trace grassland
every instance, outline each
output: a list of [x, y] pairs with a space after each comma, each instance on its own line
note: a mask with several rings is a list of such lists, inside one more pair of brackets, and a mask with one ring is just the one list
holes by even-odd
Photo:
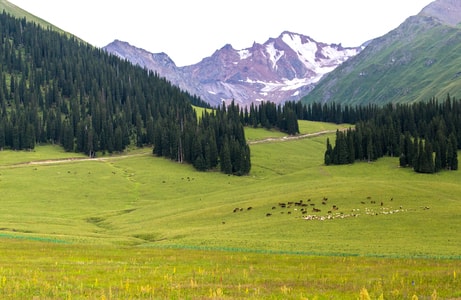
[[0, 0], [0, 12], [4, 11], [9, 14], [18, 18], [26, 18], [28, 22], [29, 21], [33, 22], [43, 27], [44, 28], [50, 28], [58, 32], [69, 35], [68, 33], [48, 22], [24, 10], [10, 2], [6, 0]]
[[[151, 149], [141, 149], [122, 154], [89, 160], [76, 154], [66, 153], [54, 146], [41, 146], [32, 152], [0, 151], [0, 189], [2, 193], [0, 211], [0, 295], [9, 298], [63, 298], [82, 299], [159, 298], [194, 299], [198, 298], [317, 299], [356, 299], [367, 292], [371, 298], [408, 299], [415, 295], [425, 299], [461, 297], [458, 275], [461, 271], [460, 173], [442, 172], [436, 175], [426, 175], [399, 168], [397, 158], [385, 158], [372, 163], [327, 167], [322, 164], [326, 138], [334, 136], [330, 134], [283, 142], [251, 144], [252, 170], [250, 176], [236, 177], [214, 172], [197, 173], [192, 167], [151, 156]], [[337, 126], [322, 123], [300, 122], [301, 133], [334, 131]], [[247, 129], [247, 138], [254, 141], [281, 137], [279, 132]]]

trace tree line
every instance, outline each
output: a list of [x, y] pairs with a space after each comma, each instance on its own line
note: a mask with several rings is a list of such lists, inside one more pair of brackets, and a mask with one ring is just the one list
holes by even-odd
[[[223, 105], [215, 109], [205, 110], [199, 120], [190, 120], [187, 122], [195, 122], [196, 126], [188, 126], [182, 121], [178, 122], [173, 118], [157, 119], [154, 130], [154, 146], [153, 153], [159, 156], [165, 156], [178, 161], [191, 163], [198, 170], [203, 171], [213, 169], [219, 167], [220, 171], [227, 174], [232, 174], [241, 175], [248, 174], [251, 168], [250, 149], [246, 141], [244, 127], [240, 119], [240, 107], [232, 102], [229, 106]], [[169, 127], [170, 131], [160, 130], [166, 126]]]
[[214, 169], [219, 165], [221, 172], [240, 175], [248, 174], [251, 168], [249, 148], [245, 140], [243, 125], [236, 106], [223, 107], [204, 115], [199, 121], [191, 104], [204, 107], [210, 106], [199, 98], [179, 89], [156, 73], [142, 68], [80, 41], [72, 36], [64, 35], [26, 20], [15, 18], [4, 12], [0, 15], [0, 149], [31, 150], [39, 143], [53, 143], [62, 145], [66, 151], [82, 152], [94, 157], [98, 152], [109, 153], [122, 151], [129, 145], [140, 146], [153, 145], [153, 153], [180, 162], [190, 163], [200, 170]]
[[261, 102], [259, 105], [251, 104], [248, 110], [246, 106], [244, 110], [240, 110], [240, 116], [242, 124], [253, 127], [262, 127], [268, 129], [275, 128], [290, 135], [294, 135], [299, 133], [298, 116], [295, 112], [294, 106], [297, 105], [293, 102], [287, 102], [283, 104], [276, 104], [272, 102]]
[[[443, 170], [458, 170], [457, 152], [460, 146], [461, 136], [461, 101], [447, 95], [446, 101], [439, 101], [433, 98], [429, 101], [412, 104], [390, 104], [381, 108], [373, 106], [373, 113], [362, 119], [355, 124], [355, 128], [344, 131], [337, 131], [334, 146], [327, 140], [324, 161], [326, 165], [335, 164], [350, 164], [357, 160], [372, 161], [384, 156], [399, 157], [400, 167], [412, 167], [416, 172], [425, 173], [433, 173]], [[350, 114], [361, 115], [352, 108], [348, 108]]]

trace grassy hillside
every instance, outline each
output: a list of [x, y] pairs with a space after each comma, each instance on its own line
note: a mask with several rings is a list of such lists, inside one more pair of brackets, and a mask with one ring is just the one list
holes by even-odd
[[15, 17], [20, 19], [25, 18], [29, 21], [34, 22], [40, 25], [44, 28], [51, 28], [56, 31], [67, 34], [66, 32], [50, 23], [24, 10], [10, 2], [6, 0], [0, 0], [0, 12], [4, 11]]
[[409, 103], [428, 100], [434, 97], [444, 100], [448, 92], [457, 98], [461, 96], [459, 92], [461, 81], [459, 66], [461, 62], [461, 39], [460, 28], [443, 25], [428, 17], [416, 16], [408, 19], [399, 27], [382, 37], [374, 40], [357, 56], [349, 60], [322, 79], [312, 92], [302, 99], [303, 102], [331, 102], [353, 104], [362, 104]]
[[[355, 299], [368, 293], [373, 298], [406, 299], [412, 296], [461, 296], [461, 291], [456, 283], [461, 267], [459, 252], [461, 245], [458, 233], [461, 225], [457, 220], [461, 214], [459, 172], [445, 172], [435, 175], [425, 175], [398, 168], [398, 159], [386, 158], [374, 163], [358, 163], [350, 166], [326, 167], [322, 164], [327, 135], [291, 141], [274, 141], [251, 145], [253, 169], [249, 176], [235, 177], [213, 172], [196, 172], [192, 167], [152, 156], [151, 149], [134, 150], [118, 156], [89, 159], [64, 152], [55, 146], [40, 146], [33, 152], [0, 151], [0, 187], [2, 194], [0, 213], [1, 265], [0, 294], [18, 297], [69, 298], [82, 296], [94, 298], [235, 298], [276, 299], [329, 298]], [[302, 134], [335, 129], [336, 125], [322, 123], [300, 122]], [[247, 129], [255, 141], [281, 137], [271, 131]], [[282, 207], [278, 203], [301, 202], [309, 205]], [[311, 212], [314, 207], [322, 212]], [[309, 209], [304, 215], [300, 209]]]

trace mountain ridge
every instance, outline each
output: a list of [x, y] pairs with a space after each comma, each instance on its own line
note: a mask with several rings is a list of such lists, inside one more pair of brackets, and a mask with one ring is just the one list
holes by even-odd
[[423, 8], [419, 14], [421, 16], [428, 16], [433, 17], [437, 19], [441, 22], [447, 25], [454, 26], [458, 25], [461, 21], [461, 2], [457, 0], [436, 0]]
[[[389, 103], [410, 103], [429, 100], [434, 97], [443, 99], [448, 94], [455, 95], [461, 84], [459, 75], [461, 71], [458, 67], [461, 63], [461, 29], [453, 24], [461, 19], [461, 4], [451, 0], [437, 0], [428, 5], [417, 15], [409, 17], [398, 27], [386, 34], [371, 41], [363, 51], [343, 64], [323, 78], [310, 93], [300, 100], [304, 103], [318, 102], [322, 103], [331, 102], [364, 105], [371, 103], [382, 105]], [[447, 18], [443, 12], [450, 12]], [[454, 19], [451, 15], [458, 16]]]
[[152, 53], [124, 42], [117, 40], [102, 48], [108, 52], [128, 60], [133, 63], [154, 71], [182, 89], [198, 96], [212, 105], [219, 105], [223, 102], [228, 102], [233, 100], [242, 105], [247, 105], [264, 101], [279, 103], [290, 100], [296, 101], [309, 92], [321, 77], [361, 51], [364, 46], [354, 47], [344, 47], [340, 44], [330, 44], [318, 42], [307, 36], [287, 31], [283, 31], [277, 38], [269, 38], [265, 43], [261, 44], [255, 42], [251, 47], [239, 50], [233, 48], [232, 44], [227, 44], [196, 64], [182, 67], [178, 67], [166, 53]]

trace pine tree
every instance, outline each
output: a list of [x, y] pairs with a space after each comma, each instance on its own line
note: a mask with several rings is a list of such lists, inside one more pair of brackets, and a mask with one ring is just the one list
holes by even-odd
[[202, 154], [201, 154], [194, 160], [193, 165], [198, 171], [206, 171], [208, 168], [207, 164]]
[[326, 144], [326, 148], [327, 148], [324, 155], [324, 164], [328, 166], [328, 165], [332, 164], [333, 149], [330, 142], [329, 138], [327, 138]]
[[337, 130], [336, 133], [336, 142], [334, 150], [335, 157], [334, 160], [335, 164], [347, 164], [349, 161], [349, 150], [347, 145], [347, 141], [344, 133]]
[[243, 148], [242, 154], [243, 156], [242, 161], [243, 161], [241, 173], [242, 175], [246, 174], [250, 174], [249, 173], [251, 169], [251, 160], [250, 147], [247, 145], [246, 144]]
[[432, 146], [428, 141], [423, 142], [422, 138], [419, 142], [417, 159], [417, 163], [414, 167], [414, 171], [421, 173], [434, 173], [435, 168], [434, 167], [433, 153]]
[[220, 167], [222, 172], [226, 174], [232, 174], [232, 168], [231, 155], [229, 142], [227, 138], [225, 139], [224, 140], [220, 158]]
[[424, 158], [425, 164], [425, 170], [424, 168], [425, 173], [435, 173], [434, 156], [432, 144], [428, 141], [426, 141], [425, 144], [424, 150], [425, 160]]
[[458, 168], [457, 148], [457, 141], [456, 137], [454, 133], [451, 133], [448, 139], [447, 148], [447, 168], [450, 170], [457, 170]]
[[354, 163], [356, 157], [355, 153], [354, 140], [354, 131], [351, 129], [350, 128], [347, 132], [346, 141], [348, 149], [348, 163], [350, 164]]
[[442, 168], [442, 154], [440, 145], [436, 141], [436, 143], [434, 146], [435, 153], [434, 168], [434, 172], [439, 172]]

